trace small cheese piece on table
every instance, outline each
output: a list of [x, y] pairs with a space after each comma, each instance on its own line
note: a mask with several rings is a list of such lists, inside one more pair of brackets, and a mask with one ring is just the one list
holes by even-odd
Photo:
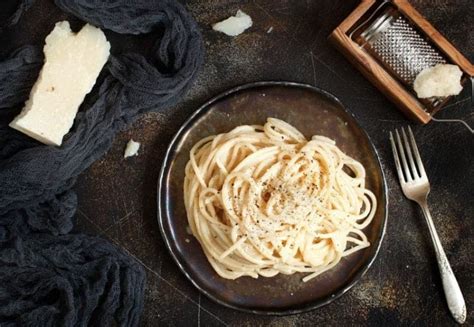
[[242, 11], [238, 10], [235, 16], [232, 16], [222, 21], [217, 23], [212, 26], [213, 30], [218, 31], [230, 36], [236, 36], [242, 33], [247, 29], [252, 26], [252, 21], [251, 17]]
[[46, 43], [44, 47], [45, 61], [38, 79], [31, 90], [29, 99], [26, 103], [21, 113], [11, 122], [9, 126], [24, 133], [41, 142], [50, 145], [61, 145], [64, 136], [72, 126], [79, 107], [87, 94], [91, 91], [101, 70], [109, 58], [110, 46], [104, 34], [99, 28], [86, 24], [77, 34], [72, 32], [67, 21], [56, 23], [55, 28], [46, 38]]
[[132, 138], [127, 144], [124, 155], [124, 159], [125, 158], [133, 156], [136, 156], [140, 147], [140, 143], [139, 142], [135, 142]]

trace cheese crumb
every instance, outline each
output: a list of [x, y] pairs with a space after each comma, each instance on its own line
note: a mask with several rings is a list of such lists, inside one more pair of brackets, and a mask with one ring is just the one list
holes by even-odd
[[238, 10], [235, 16], [232, 16], [222, 21], [217, 23], [212, 26], [213, 30], [218, 31], [230, 36], [236, 36], [242, 33], [247, 29], [252, 26], [252, 21], [251, 17], [242, 11]]
[[46, 37], [44, 49], [45, 61], [39, 76], [30, 93], [29, 99], [26, 103], [21, 113], [11, 122], [9, 126], [43, 143], [50, 145], [61, 145], [64, 135], [68, 133], [72, 126], [79, 107], [85, 97], [92, 89], [100, 72], [109, 58], [110, 45], [102, 31], [94, 26], [87, 24], [76, 34], [72, 32], [67, 21], [57, 22], [51, 33]]
[[124, 154], [124, 158], [130, 157], [132, 156], [136, 156], [140, 147], [140, 143], [139, 142], [135, 142], [132, 138], [127, 144]]
[[461, 78], [463, 73], [457, 65], [443, 64], [437, 64], [439, 65], [422, 70], [417, 76], [414, 82], [414, 89], [417, 94], [418, 98], [441, 97], [445, 97], [453, 95], [457, 95], [462, 91]]

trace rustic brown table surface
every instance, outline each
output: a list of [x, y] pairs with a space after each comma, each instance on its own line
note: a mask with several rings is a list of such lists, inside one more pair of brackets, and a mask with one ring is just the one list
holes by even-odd
[[[202, 29], [207, 54], [204, 67], [192, 89], [178, 106], [142, 117], [127, 131], [118, 136], [112, 148], [104, 158], [96, 162], [78, 181], [79, 206], [77, 214], [77, 230], [103, 236], [122, 247], [143, 264], [148, 274], [142, 326], [191, 325], [297, 326], [322, 324], [338, 326], [355, 325], [387, 326], [392, 325], [439, 326], [454, 325], [446, 305], [427, 227], [418, 208], [402, 195], [395, 173], [388, 141], [388, 131], [410, 123], [380, 93], [327, 42], [328, 33], [359, 4], [357, 0], [221, 0], [195, 0], [186, 3]], [[373, 266], [354, 288], [333, 303], [311, 312], [285, 317], [260, 316], [238, 312], [218, 305], [199, 293], [179, 270], [168, 253], [159, 231], [156, 213], [156, 181], [165, 150], [175, 132], [197, 107], [211, 97], [233, 86], [260, 80], [286, 80], [313, 84], [336, 95], [356, 117], [369, 134], [380, 154], [389, 189], [389, 217], [386, 235], [379, 254]], [[474, 264], [473, 247], [474, 177], [474, 136], [458, 125], [432, 123], [426, 126], [413, 126], [432, 186], [430, 203], [436, 226], [466, 299], [469, 325], [474, 325], [474, 286], [472, 279]], [[413, 4], [450, 40], [473, 62], [474, 58], [474, 0], [413, 0]], [[0, 37], [1, 52], [12, 50], [23, 44], [41, 44], [56, 21], [66, 18], [79, 23], [56, 8], [51, 0], [38, 0], [16, 27]], [[211, 31], [210, 24], [234, 14], [240, 8], [252, 17], [255, 25], [242, 35], [234, 38]], [[474, 118], [469, 87], [453, 100], [439, 117], [463, 117], [473, 126]], [[107, 33], [115, 53], [129, 50], [147, 52], [152, 39], [145, 36], [135, 37]], [[142, 143], [139, 156], [123, 160], [124, 146], [130, 138]], [[9, 0], [0, 5], [0, 15], [6, 13], [14, 2]]]

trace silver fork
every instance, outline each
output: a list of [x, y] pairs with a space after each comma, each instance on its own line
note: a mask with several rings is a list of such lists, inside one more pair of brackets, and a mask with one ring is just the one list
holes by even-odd
[[427, 203], [427, 198], [430, 191], [430, 185], [411, 129], [408, 127], [409, 138], [402, 127], [402, 132], [403, 142], [397, 129], [394, 136], [390, 131], [390, 139], [395, 161], [397, 172], [404, 195], [409, 199], [416, 202], [422, 208], [434, 246], [443, 286], [448, 306], [451, 313], [456, 321], [461, 324], [465, 322], [466, 316], [466, 307], [464, 299], [458, 283], [447, 258], [435, 228]]

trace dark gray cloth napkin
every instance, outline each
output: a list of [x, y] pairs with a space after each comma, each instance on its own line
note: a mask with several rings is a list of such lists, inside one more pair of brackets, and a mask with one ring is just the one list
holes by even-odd
[[[138, 324], [143, 305], [145, 278], [144, 270], [134, 259], [107, 241], [97, 237], [71, 232], [78, 199], [72, 189], [78, 175], [109, 149], [115, 135], [137, 119], [140, 114], [164, 109], [177, 103], [191, 85], [203, 61], [203, 48], [201, 36], [196, 23], [182, 5], [175, 1], [143, 0], [138, 1], [118, 0], [55, 0], [56, 5], [83, 20], [101, 28], [124, 34], [142, 34], [161, 29], [160, 37], [156, 42], [149, 59], [135, 53], [126, 53], [110, 57], [98, 83], [82, 105], [71, 130], [60, 147], [46, 146], [8, 127], [8, 123], [19, 113], [37, 77], [43, 61], [42, 49], [31, 46], [22, 47], [0, 62], [0, 326], [107, 326], [115, 323], [120, 326], [134, 326]], [[32, 0], [22, 1], [10, 22], [15, 24], [23, 12], [30, 7]]]

